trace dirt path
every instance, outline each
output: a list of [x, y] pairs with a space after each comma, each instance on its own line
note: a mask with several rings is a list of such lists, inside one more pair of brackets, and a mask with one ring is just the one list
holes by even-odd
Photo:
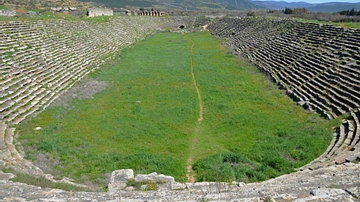
[[197, 93], [199, 104], [199, 113], [198, 122], [194, 132], [194, 136], [191, 142], [191, 146], [189, 156], [187, 160], [187, 172], [186, 177], [187, 175], [188, 182], [195, 182], [195, 177], [194, 172], [192, 168], [193, 160], [193, 152], [196, 147], [196, 144], [198, 140], [198, 137], [200, 129], [201, 122], [203, 121], [203, 105], [201, 97], [201, 94], [197, 84], [196, 78], [194, 73], [193, 58], [193, 50], [194, 44], [193, 40], [189, 39], [190, 40], [192, 44], [190, 48], [190, 63], [191, 73], [195, 89]]

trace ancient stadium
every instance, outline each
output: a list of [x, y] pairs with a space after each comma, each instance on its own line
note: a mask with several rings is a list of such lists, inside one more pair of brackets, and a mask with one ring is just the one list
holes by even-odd
[[[157, 17], [141, 16], [114, 16], [107, 22], [52, 20], [0, 22], [1, 30], [1, 109], [0, 138], [0, 201], [7, 201], [355, 201], [359, 200], [360, 174], [360, 95], [360, 29], [348, 29], [331, 25], [301, 22], [290, 19], [258, 17], [221, 17], [215, 18], [176, 16]], [[302, 107], [305, 112], [315, 114], [325, 120], [341, 119], [340, 125], [333, 128], [331, 143], [323, 153], [311, 162], [290, 173], [260, 182], [195, 182], [188, 175], [188, 182], [177, 182], [173, 177], [154, 173], [146, 175], [135, 175], [131, 169], [114, 171], [109, 177], [108, 188], [105, 192], [83, 191], [65, 191], [60, 188], [45, 188], [14, 181], [14, 177], [19, 173], [42, 178], [51, 182], [69, 184], [75, 187], [86, 188], [85, 184], [79, 184], [68, 177], [58, 178], [46, 172], [27, 158], [19, 141], [17, 127], [33, 117], [38, 117], [45, 110], [79, 83], [102, 68], [107, 68], [110, 62], [123, 56], [121, 51], [132, 46], [153, 35], [166, 32], [177, 33], [182, 37], [191, 32], [208, 33], [222, 41], [228, 52], [254, 66], [280, 89], [295, 104]], [[199, 113], [194, 115], [199, 123], [206, 119], [206, 111], [204, 117], [198, 86], [193, 71], [194, 94], [198, 91]], [[137, 181], [144, 181], [139, 190], [135, 189]], [[142, 104], [143, 100], [134, 100], [134, 104]], [[43, 126], [32, 129], [38, 131], [44, 130]]]

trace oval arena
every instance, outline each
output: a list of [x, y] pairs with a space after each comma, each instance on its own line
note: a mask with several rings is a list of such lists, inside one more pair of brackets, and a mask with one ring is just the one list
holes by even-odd
[[[4, 201], [272, 201], [355, 201], [359, 199], [360, 176], [359, 162], [360, 154], [360, 29], [347, 29], [330, 25], [299, 22], [291, 19], [256, 17], [225, 17], [213, 19], [175, 16], [169, 17], [131, 16], [123, 17], [116, 16], [106, 23], [79, 21], [51, 20], [45, 21], [18, 21], [0, 22], [1, 32], [1, 41], [0, 48], [2, 59], [0, 68], [2, 73], [1, 81], [0, 166], [0, 197]], [[55, 182], [62, 182], [80, 186], [65, 178], [59, 180], [44, 172], [30, 161], [24, 158], [25, 154], [16, 140], [16, 126], [26, 119], [40, 113], [71, 87], [87, 75], [107, 64], [115, 54], [150, 35], [160, 31], [184, 32], [179, 26], [186, 27], [185, 31], [201, 31], [203, 27], [214, 36], [223, 39], [234, 55], [246, 58], [299, 105], [306, 110], [317, 113], [325, 119], [342, 118], [342, 122], [334, 131], [331, 143], [323, 154], [310, 163], [300, 168], [295, 172], [262, 182], [253, 183], [233, 182], [199, 182], [179, 183], [170, 178], [161, 178], [169, 181], [158, 185], [158, 189], [154, 191], [136, 191], [117, 187], [117, 181], [123, 182], [127, 180], [126, 172], [114, 173], [111, 179], [108, 192], [76, 192], [45, 188], [12, 181], [15, 173], [20, 172], [35, 176], [41, 176]]]

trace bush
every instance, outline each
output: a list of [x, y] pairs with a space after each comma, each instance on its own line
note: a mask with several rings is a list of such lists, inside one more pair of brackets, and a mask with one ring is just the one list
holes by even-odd
[[295, 17], [303, 18], [307, 18], [309, 13], [307, 9], [303, 8], [294, 8], [292, 12], [292, 13], [294, 16]]
[[250, 9], [247, 13], [247, 16], [255, 16], [255, 11], [251, 10]]

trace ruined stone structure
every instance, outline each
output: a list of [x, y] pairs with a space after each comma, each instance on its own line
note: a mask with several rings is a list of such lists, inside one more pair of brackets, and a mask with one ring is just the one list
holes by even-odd
[[[137, 179], [167, 179], [165, 183], [158, 184], [160, 190], [147, 192], [137, 191], [126, 185], [127, 180], [132, 177], [131, 171], [115, 171], [109, 186], [109, 192], [98, 193], [74, 192], [47, 189], [10, 181], [14, 174], [0, 172], [0, 201], [152, 201], [264, 201], [268, 200], [283, 201], [355, 201], [359, 198], [360, 176], [360, 164], [351, 162], [360, 158], [360, 50], [358, 46], [360, 39], [360, 29], [346, 29], [332, 26], [298, 22], [286, 19], [248, 18], [223, 18], [213, 23], [203, 18], [179, 17], [169, 18], [127, 17], [115, 17], [108, 23], [100, 23], [73, 21], [69, 22], [60, 20], [19, 22], [0, 22], [0, 51], [1, 55], [0, 104], [0, 169], [7, 168], [37, 176], [43, 176], [54, 181], [51, 175], [46, 175], [42, 170], [23, 158], [24, 154], [14, 140], [15, 132], [14, 126], [28, 117], [41, 111], [76, 82], [105, 63], [108, 58], [104, 58], [161, 29], [168, 28], [178, 29], [180, 24], [190, 28], [195, 25], [200, 28], [206, 24], [212, 34], [226, 39], [236, 54], [246, 57], [262, 71], [267, 74], [300, 105], [309, 110], [317, 112], [329, 119], [348, 114], [334, 133], [333, 141], [326, 152], [316, 160], [293, 173], [264, 182], [247, 184], [241, 182], [223, 183], [219, 182], [185, 183], [175, 182], [171, 177], [154, 174], [136, 176]], [[63, 182], [71, 183], [64, 177]]]
[[89, 8], [87, 14], [88, 17], [106, 16], [113, 16], [113, 10], [105, 8]]
[[138, 15], [143, 16], [161, 16], [165, 14], [165, 12], [159, 11], [140, 11], [138, 14]]
[[6, 16], [11, 17], [16, 15], [16, 11], [14, 10], [0, 10], [0, 16]]

